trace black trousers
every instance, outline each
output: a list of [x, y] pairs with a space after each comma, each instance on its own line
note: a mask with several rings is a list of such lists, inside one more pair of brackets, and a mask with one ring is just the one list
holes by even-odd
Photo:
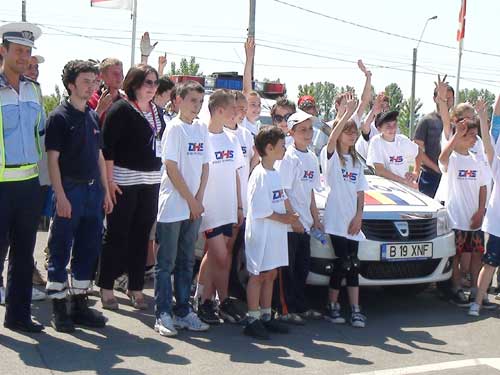
[[344, 237], [330, 234], [330, 237], [336, 258], [334, 261], [334, 268], [331, 276], [329, 285], [331, 289], [340, 290], [343, 278], [345, 278], [347, 287], [355, 287], [359, 286], [359, 269], [353, 265], [351, 259], [353, 258], [357, 258], [359, 242], [354, 240], [348, 239]]
[[275, 293], [272, 294], [280, 298], [274, 298], [275, 304], [280, 314], [295, 313], [301, 313], [307, 311], [308, 307], [306, 302], [305, 291], [306, 280], [310, 269], [310, 258], [311, 254], [310, 243], [310, 235], [306, 233], [302, 233], [288, 232], [288, 248], [289, 266], [278, 268], [278, 275], [275, 284]]
[[7, 249], [10, 245], [6, 295], [6, 308], [5, 321], [11, 323], [17, 321], [26, 321], [31, 319], [31, 309], [32, 279], [34, 263], [33, 254], [36, 242], [36, 237], [41, 207], [41, 191], [38, 178], [33, 178], [25, 181], [0, 183], [0, 249]]
[[153, 224], [156, 218], [158, 204], [159, 184], [150, 185], [140, 184], [142, 185], [120, 186], [123, 195], [117, 195], [117, 202], [111, 214], [107, 216], [107, 226], [104, 234], [102, 251], [98, 267], [97, 282], [98, 286], [105, 289], [113, 289], [114, 280], [125, 272], [129, 278], [128, 290], [139, 291], [143, 289], [145, 268], [149, 236]]

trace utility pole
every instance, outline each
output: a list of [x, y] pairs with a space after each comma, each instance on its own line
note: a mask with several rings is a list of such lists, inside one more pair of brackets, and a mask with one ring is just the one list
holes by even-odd
[[25, 22], [26, 22], [26, 0], [22, 0], [22, 21]]
[[411, 89], [410, 106], [410, 115], [409, 134], [409, 138], [412, 139], [413, 137], [413, 131], [415, 119], [415, 96], [416, 76], [416, 72], [417, 52], [417, 48], [413, 48], [413, 52], [412, 75], [412, 85]]
[[[255, 27], [256, 7], [256, 0], [250, 0], [249, 22], [248, 31], [248, 37], [255, 38]], [[252, 62], [252, 81], [254, 78], [254, 69], [255, 55], [254, 58]]]
[[137, 1], [139, 0], [133, 0], [132, 22], [132, 30], [131, 51], [131, 66], [132, 68], [135, 64], [135, 53], [136, 37], [136, 33], [137, 13]]

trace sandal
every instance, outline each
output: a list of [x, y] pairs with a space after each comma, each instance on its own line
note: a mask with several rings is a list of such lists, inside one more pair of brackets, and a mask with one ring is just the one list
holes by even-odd
[[118, 310], [119, 306], [118, 302], [117, 302], [116, 298], [104, 299], [102, 293], [100, 298], [103, 309], [111, 310], [115, 311]]
[[128, 296], [131, 303], [133, 307], [139, 310], [147, 310], [149, 306], [148, 305], [145, 301], [144, 298], [144, 296], [137, 298], [137, 296], [129, 292], [127, 292], [127, 296]]

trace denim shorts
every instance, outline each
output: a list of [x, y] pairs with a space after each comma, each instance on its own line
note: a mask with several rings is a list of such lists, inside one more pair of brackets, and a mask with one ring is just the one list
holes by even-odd
[[495, 236], [489, 233], [489, 236], [486, 247], [486, 252], [483, 256], [483, 262], [493, 267], [497, 267], [500, 266], [500, 237]]

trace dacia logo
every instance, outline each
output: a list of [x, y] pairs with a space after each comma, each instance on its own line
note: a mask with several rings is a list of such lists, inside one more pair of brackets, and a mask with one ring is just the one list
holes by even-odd
[[393, 163], [402, 163], [403, 161], [403, 156], [390, 156], [389, 159], [390, 162]]
[[202, 152], [204, 149], [204, 143], [188, 143], [188, 151], [191, 152]]
[[227, 150], [223, 151], [217, 151], [215, 152], [215, 156], [216, 160], [228, 159], [232, 159], [234, 155], [234, 151], [232, 150]]
[[282, 199], [284, 196], [284, 191], [282, 190], [276, 190], [272, 192], [273, 194], [273, 201]]
[[473, 170], [467, 169], [465, 170], [459, 170], [458, 173], [458, 177], [461, 178], [476, 178], [477, 176], [477, 170]]
[[342, 170], [342, 175], [344, 180], [346, 181], [355, 182], [357, 181], [358, 173], [352, 172], [347, 171], [349, 170], [343, 169]]
[[307, 170], [304, 171], [303, 179], [307, 179], [312, 180], [314, 177], [314, 171], [312, 170], [309, 171]]

